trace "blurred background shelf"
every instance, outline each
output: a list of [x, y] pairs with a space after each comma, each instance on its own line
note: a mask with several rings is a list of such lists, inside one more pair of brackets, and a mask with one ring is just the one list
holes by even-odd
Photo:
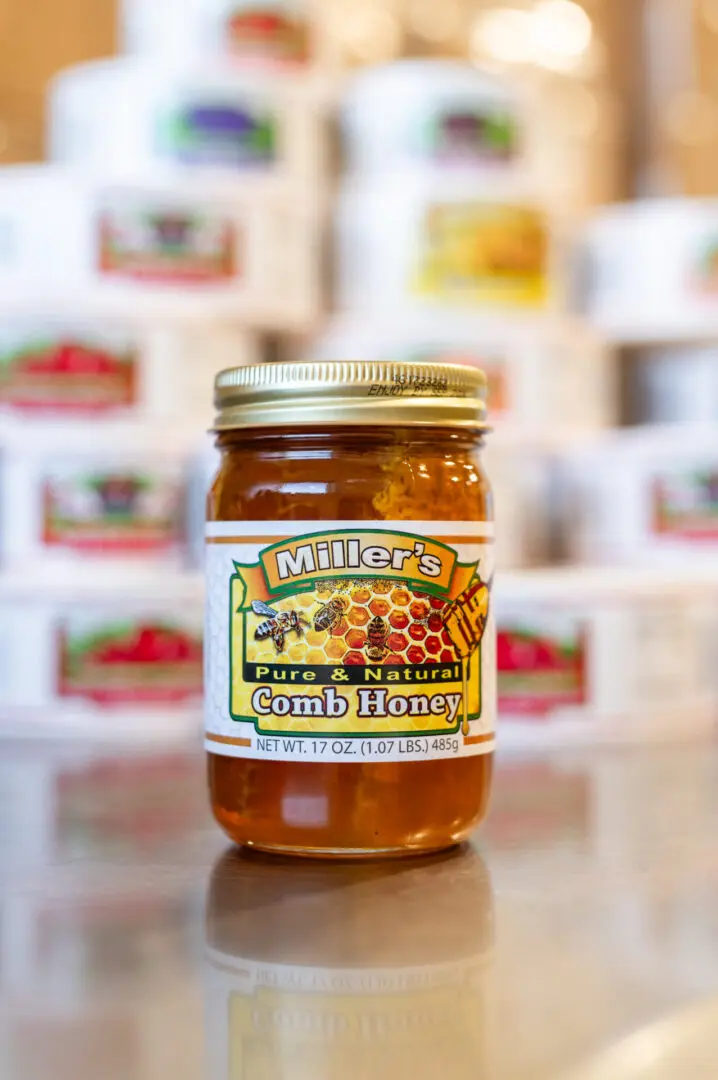
[[[634, 674], [616, 643], [631, 634], [631, 664], [645, 675], [644, 706], [677, 655], [687, 711], [665, 707], [654, 733], [687, 731], [718, 710], [718, 687], [707, 674], [714, 659], [718, 542], [718, 199], [716, 104], [708, 59], [717, 46], [712, 5], [551, 0], [427, 3], [422, 0], [261, 0], [187, 0], [180, 19], [171, 0], [133, 0], [90, 6], [83, 0], [38, 0], [31, 13], [10, 2], [0, 14], [0, 716], [25, 724], [87, 734], [120, 725], [130, 739], [161, 723], [158, 705], [167, 705], [167, 730], [196, 726], [201, 683], [202, 542], [205, 492], [213, 473], [211, 384], [217, 370], [237, 364], [320, 358], [439, 360], [478, 365], [486, 371], [492, 427], [485, 454], [494, 485], [499, 542], [496, 602], [509, 612], [498, 660], [505, 742], [574, 741], [573, 723], [552, 685], [596, 671], [577, 691], [587, 738], [630, 738], [636, 711], [600, 705], [598, 682], [627, 687]], [[531, 723], [511, 712], [517, 679], [533, 702]]]

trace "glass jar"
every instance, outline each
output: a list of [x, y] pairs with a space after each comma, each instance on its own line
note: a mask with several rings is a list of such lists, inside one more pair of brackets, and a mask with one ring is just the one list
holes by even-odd
[[237, 369], [218, 375], [216, 428], [222, 460], [208, 499], [207, 554], [206, 709], [210, 791], [215, 818], [234, 841], [270, 851], [310, 855], [375, 856], [436, 851], [463, 840], [486, 812], [491, 777], [495, 712], [495, 633], [490, 592], [493, 570], [493, 511], [490, 487], [479, 460], [485, 424], [485, 380], [478, 370], [453, 364], [302, 363]]

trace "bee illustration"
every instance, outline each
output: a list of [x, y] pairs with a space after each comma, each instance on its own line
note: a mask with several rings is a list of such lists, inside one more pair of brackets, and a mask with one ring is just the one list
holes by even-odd
[[387, 639], [389, 632], [389, 627], [386, 621], [380, 616], [375, 616], [369, 623], [367, 627], [367, 654], [370, 660], [375, 661], [381, 661], [387, 651]]
[[314, 629], [318, 632], [332, 630], [337, 624], [348, 608], [349, 604], [347, 598], [340, 596], [335, 596], [320, 608], [314, 617]]
[[262, 623], [255, 630], [255, 640], [264, 640], [271, 638], [278, 653], [283, 652], [286, 634], [293, 630], [300, 637], [303, 631], [301, 618], [298, 612], [293, 610], [288, 612], [277, 612], [261, 601], [255, 600], [252, 604], [252, 610], [257, 615], [266, 617], [266, 621]]

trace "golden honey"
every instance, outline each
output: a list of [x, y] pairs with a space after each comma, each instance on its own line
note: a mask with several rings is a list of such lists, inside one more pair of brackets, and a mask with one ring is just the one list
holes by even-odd
[[214, 816], [233, 840], [266, 850], [309, 855], [376, 856], [438, 850], [463, 840], [485, 813], [491, 777], [495, 707], [495, 640], [492, 605], [493, 539], [491, 492], [479, 460], [485, 424], [484, 379], [476, 370], [449, 365], [326, 363], [237, 370], [217, 377], [217, 438], [223, 459], [208, 499], [206, 683], [209, 778]]

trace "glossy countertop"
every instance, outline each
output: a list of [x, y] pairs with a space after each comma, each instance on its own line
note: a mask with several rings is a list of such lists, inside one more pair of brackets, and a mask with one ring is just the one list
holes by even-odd
[[[0, 1079], [7, 1080], [335, 1080], [516, 1080], [585, 1076], [619, 1080], [618, 1057], [595, 1058], [626, 1037], [718, 995], [718, 746], [711, 742], [499, 758], [492, 814], [471, 845], [439, 857], [369, 865], [279, 861], [236, 853], [214, 826], [206, 810], [202, 753], [198, 747], [129, 750], [7, 741], [0, 744]], [[681, 1052], [660, 1079], [718, 1077], [718, 1021], [715, 1036], [690, 1062]], [[650, 1053], [634, 1076], [651, 1080]]]

